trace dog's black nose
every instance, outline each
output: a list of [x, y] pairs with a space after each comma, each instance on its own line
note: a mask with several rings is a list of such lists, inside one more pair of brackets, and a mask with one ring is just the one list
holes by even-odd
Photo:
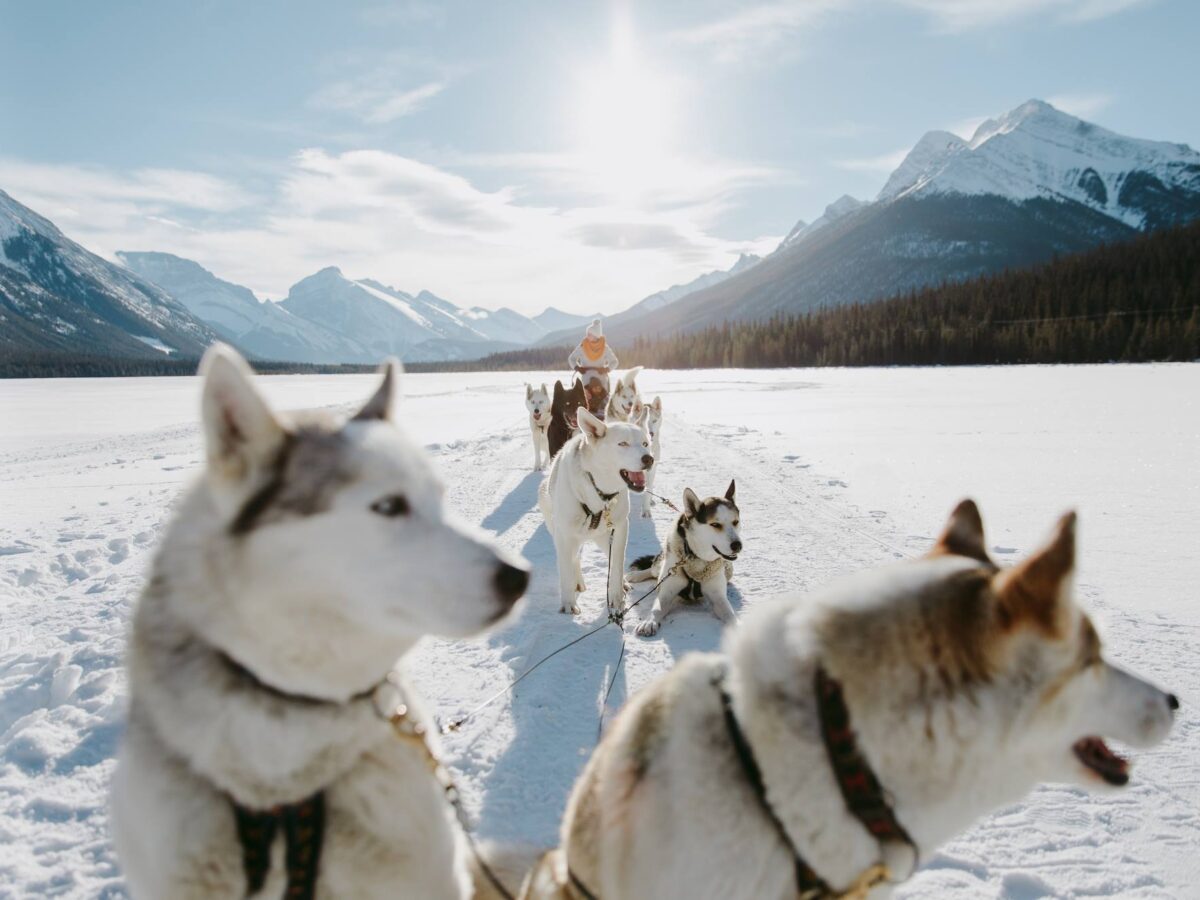
[[646, 454], [642, 457], [641, 461], [645, 469], [648, 469], [652, 467], [654, 463], [654, 459], [652, 455]]
[[740, 540], [736, 540], [731, 543], [731, 551], [736, 554], [741, 552], [742, 548], [742, 543]]
[[529, 574], [526, 570], [502, 562], [493, 579], [494, 586], [501, 599], [509, 603], [515, 603], [523, 594], [528, 586]]
[[1175, 694], [1167, 694], [1167, 703], [1170, 710], [1174, 711], [1179, 709], [1180, 703]]

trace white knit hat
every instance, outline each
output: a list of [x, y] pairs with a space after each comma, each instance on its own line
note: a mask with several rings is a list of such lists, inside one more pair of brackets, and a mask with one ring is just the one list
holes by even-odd
[[587, 328], [586, 333], [589, 338], [599, 338], [603, 336], [602, 325], [600, 318], [595, 318]]

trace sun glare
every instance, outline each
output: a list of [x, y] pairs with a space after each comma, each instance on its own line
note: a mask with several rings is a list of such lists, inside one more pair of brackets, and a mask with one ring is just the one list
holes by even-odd
[[620, 18], [615, 25], [609, 58], [602, 63], [581, 71], [576, 104], [576, 139], [583, 166], [594, 181], [598, 191], [620, 199], [633, 199], [654, 187], [669, 168], [678, 105], [677, 88], [667, 76], [644, 65], [639, 59], [631, 26], [626, 18]]

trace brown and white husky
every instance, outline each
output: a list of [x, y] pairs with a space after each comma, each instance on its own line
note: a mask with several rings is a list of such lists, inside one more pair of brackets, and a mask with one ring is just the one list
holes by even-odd
[[[854, 576], [816, 595], [769, 602], [750, 612], [742, 628], [726, 632], [724, 654], [693, 654], [631, 701], [601, 743], [573, 789], [561, 827], [561, 848], [546, 855], [526, 883], [526, 897], [778, 900], [800, 896], [884, 897], [934, 850], [985, 814], [1021, 797], [1042, 781], [1066, 781], [1115, 790], [1129, 782], [1129, 764], [1107, 746], [1110, 739], [1138, 748], [1153, 747], [1168, 735], [1179, 703], [1174, 696], [1107, 662], [1097, 630], [1072, 598], [1076, 526], [1074, 513], [1061, 518], [1048, 544], [1014, 568], [1001, 569], [988, 558], [977, 508], [964, 500], [927, 557]], [[806, 896], [797, 885], [811, 875], [825, 889]]]

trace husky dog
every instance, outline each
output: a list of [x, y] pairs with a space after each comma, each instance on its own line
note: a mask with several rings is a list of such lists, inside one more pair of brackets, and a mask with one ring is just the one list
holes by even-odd
[[1001, 570], [988, 558], [978, 511], [968, 500], [958, 507], [930, 556], [852, 577], [812, 597], [783, 599], [752, 610], [741, 628], [726, 632], [724, 654], [693, 654], [629, 702], [595, 752], [574, 788], [561, 827], [561, 849], [548, 854], [529, 878], [528, 896], [750, 900], [820, 896], [884, 897], [942, 844], [991, 810], [1019, 799], [1041, 781], [1072, 781], [1088, 786], [1121, 787], [1129, 781], [1129, 764], [1107, 748], [1106, 738], [1146, 749], [1166, 738], [1179, 703], [1174, 696], [1106, 662], [1093, 624], [1071, 597], [1075, 554], [1075, 515], [1064, 516], [1048, 545], [1012, 569]]
[[623, 611], [625, 554], [629, 528], [629, 489], [639, 493], [645, 486], [645, 471], [653, 465], [648, 436], [640, 425], [619, 422], [607, 424], [581, 408], [577, 414], [581, 433], [573, 437], [553, 460], [548, 475], [539, 489], [539, 504], [555, 546], [560, 582], [561, 612], [579, 614], [577, 595], [585, 590], [580, 563], [580, 552], [587, 539], [609, 549], [607, 607], [614, 612]]
[[469, 636], [506, 616], [527, 586], [528, 570], [476, 531], [451, 520], [443, 507], [442, 488], [426, 457], [392, 420], [400, 366], [389, 361], [377, 393], [349, 421], [321, 412], [280, 413], [271, 409], [254, 385], [249, 367], [232, 349], [217, 344], [202, 360], [202, 417], [208, 464], [166, 530], [133, 618], [128, 654], [129, 716], [111, 792], [114, 836], [130, 892], [136, 898], [386, 897], [467, 898], [473, 893], [466, 838], [431, 767], [431, 720], [395, 662], [423, 635]]
[[736, 482], [731, 481], [724, 497], [709, 497], [702, 501], [690, 487], [684, 490], [684, 509], [665, 545], [664, 551], [656, 557], [644, 556], [633, 562], [632, 569], [640, 571], [628, 579], [632, 582], [663, 578], [649, 616], [638, 625], [637, 634], [650, 637], [657, 633], [664, 619], [678, 603], [693, 603], [703, 599], [708, 600], [716, 617], [727, 625], [737, 621], [727, 596], [727, 584], [733, 573], [733, 563], [743, 548], [739, 533], [740, 513], [735, 501]]
[[526, 405], [529, 412], [529, 423], [534, 450], [534, 470], [540, 472], [550, 459], [547, 429], [550, 421], [551, 399], [544, 382], [538, 390], [526, 383]]
[[626, 422], [635, 421], [640, 416], [643, 405], [636, 384], [636, 378], [642, 371], [644, 367], [638, 366], [629, 370], [617, 379], [616, 385], [609, 396], [605, 417], [606, 421], [622, 421]]
[[661, 458], [662, 403], [660, 397], [655, 397], [654, 401], [643, 408], [647, 411], [647, 417], [644, 425], [650, 438], [650, 451], [656, 462], [646, 474], [646, 490], [642, 496], [642, 518], [651, 518], [651, 507], [654, 503], [652, 492]]
[[558, 380], [555, 384], [547, 434], [549, 459], [553, 460], [561, 449], [573, 435], [577, 433], [578, 426], [577, 413], [582, 408], [586, 408], [587, 400], [582, 381], [576, 378], [569, 389], [565, 389]]

